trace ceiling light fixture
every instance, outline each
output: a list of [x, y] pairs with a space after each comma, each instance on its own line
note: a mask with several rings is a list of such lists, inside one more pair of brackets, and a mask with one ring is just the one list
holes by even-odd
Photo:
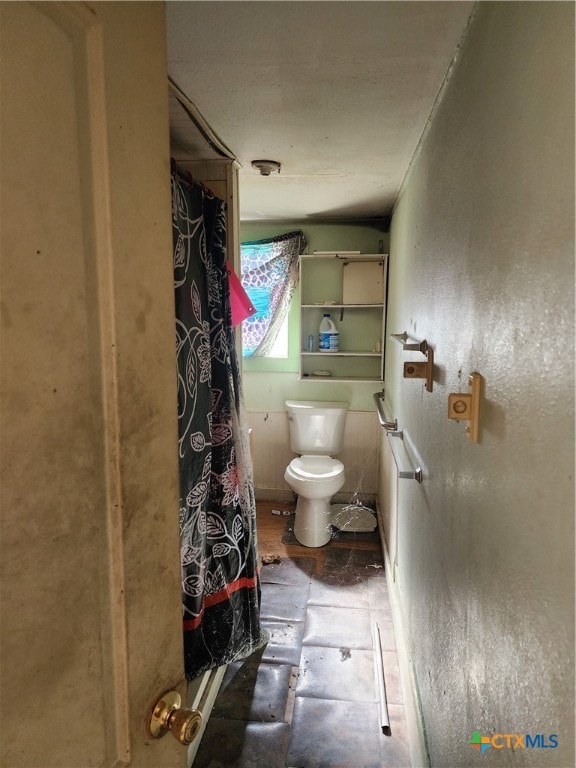
[[279, 162], [271, 160], [253, 160], [251, 163], [252, 167], [258, 169], [261, 175], [265, 176], [269, 176], [273, 171], [279, 173], [280, 173], [281, 165]]

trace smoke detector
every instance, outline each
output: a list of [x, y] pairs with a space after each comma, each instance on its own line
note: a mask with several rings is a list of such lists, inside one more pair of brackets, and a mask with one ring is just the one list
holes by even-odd
[[269, 176], [273, 172], [280, 173], [281, 165], [279, 162], [271, 160], [253, 160], [251, 163], [252, 167], [258, 169], [261, 175], [265, 176]]

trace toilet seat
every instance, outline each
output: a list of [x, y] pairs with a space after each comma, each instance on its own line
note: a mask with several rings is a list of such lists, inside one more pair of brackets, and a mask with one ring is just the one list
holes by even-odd
[[294, 459], [290, 462], [289, 467], [294, 476], [308, 482], [321, 482], [336, 477], [344, 471], [344, 464], [338, 460], [328, 456], [310, 455], [304, 455]]

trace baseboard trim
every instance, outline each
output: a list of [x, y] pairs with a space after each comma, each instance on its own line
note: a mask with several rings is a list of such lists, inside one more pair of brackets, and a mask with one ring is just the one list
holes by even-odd
[[417, 683], [411, 658], [402, 616], [398, 586], [394, 578], [393, 566], [390, 560], [388, 549], [384, 533], [383, 520], [377, 504], [377, 511], [381, 543], [385, 564], [385, 572], [392, 615], [397, 648], [401, 680], [404, 698], [404, 705], [406, 724], [409, 743], [412, 768], [431, 768], [426, 741]]

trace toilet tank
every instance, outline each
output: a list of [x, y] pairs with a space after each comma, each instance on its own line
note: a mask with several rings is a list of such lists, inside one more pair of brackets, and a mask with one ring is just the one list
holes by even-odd
[[301, 455], [324, 455], [333, 456], [338, 454], [342, 447], [346, 415], [349, 404], [345, 402], [307, 401], [289, 400], [285, 402], [288, 411], [290, 434], [290, 445], [293, 451]]

